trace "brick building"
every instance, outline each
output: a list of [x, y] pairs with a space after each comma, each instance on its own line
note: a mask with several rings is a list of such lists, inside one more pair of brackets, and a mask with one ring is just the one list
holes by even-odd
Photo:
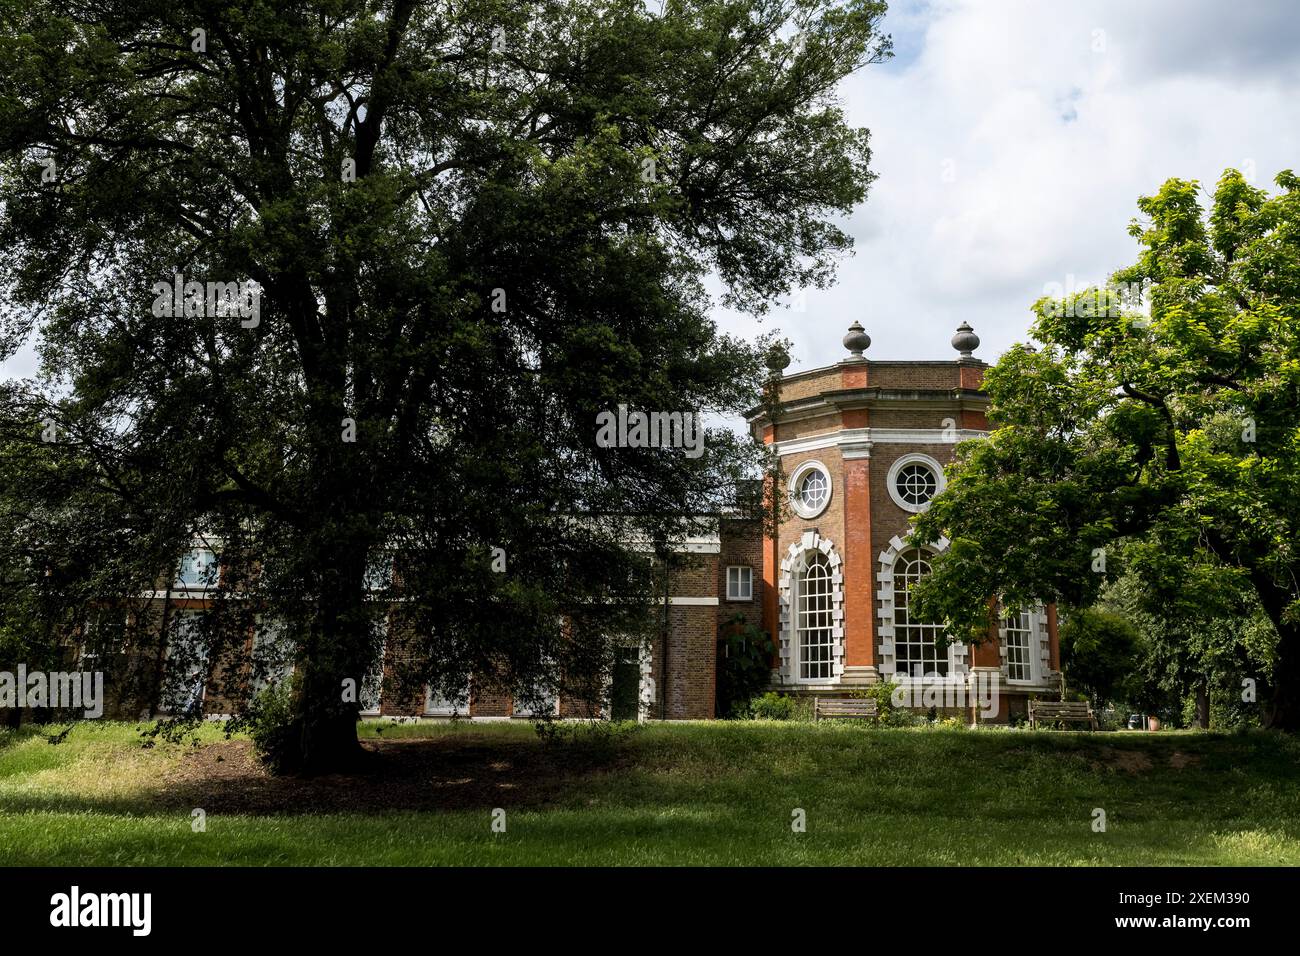
[[921, 544], [909, 540], [910, 519], [945, 487], [943, 468], [952, 460], [956, 442], [987, 435], [987, 395], [980, 390], [986, 365], [972, 355], [980, 340], [964, 322], [951, 341], [959, 357], [945, 361], [873, 361], [863, 356], [871, 340], [856, 322], [843, 340], [850, 354], [838, 364], [786, 376], [779, 381], [779, 412], [773, 417], [756, 410], [748, 418], [755, 435], [775, 449], [790, 506], [774, 537], [762, 543], [763, 622], [780, 646], [773, 684], [788, 693], [837, 695], [880, 681], [915, 682], [919, 677], [954, 693], [978, 680], [998, 686], [996, 721], [1024, 714], [1029, 696], [1054, 693], [1059, 686], [1059, 647], [1054, 607], [1041, 607], [999, 621], [988, 642], [972, 648], [939, 640], [941, 628], [913, 618], [908, 607], [908, 587], [928, 571], [930, 558], [949, 543]]
[[[713, 533], [680, 541], [664, 585], [654, 636], [621, 652], [599, 712], [618, 718], [707, 719], [716, 716], [720, 637], [745, 621], [762, 627], [778, 648], [772, 674], [772, 688], [793, 695], [845, 696], [882, 681], [953, 692], [993, 681], [998, 689], [995, 711], [984, 718], [1003, 722], [1024, 713], [1029, 696], [1054, 694], [1059, 685], [1059, 652], [1054, 608], [1040, 607], [999, 622], [985, 644], [973, 648], [941, 641], [940, 628], [911, 616], [908, 591], [947, 542], [923, 544], [909, 540], [910, 519], [944, 489], [944, 470], [958, 442], [987, 434], [987, 396], [981, 389], [985, 364], [972, 355], [980, 341], [964, 322], [952, 340], [956, 359], [928, 361], [874, 361], [863, 356], [871, 340], [856, 322], [843, 339], [849, 355], [837, 364], [786, 375], [773, 368], [778, 403], [750, 411], [747, 425], [776, 453], [787, 513], [773, 534], [765, 536], [760, 522], [727, 515], [713, 522]], [[379, 717], [531, 718], [540, 710], [563, 717], [589, 715], [592, 706], [541, 691], [528, 701], [515, 701], [508, 691], [472, 685], [454, 700], [391, 692], [393, 664], [399, 658], [401, 641], [392, 624], [382, 667], [362, 687], [363, 716]], [[173, 614], [200, 614], [204, 608], [202, 578], [217, 556], [201, 545], [187, 555], [175, 583], [158, 597]], [[195, 693], [204, 695], [204, 711], [217, 714], [232, 709], [196, 676]], [[260, 632], [249, 637], [246, 653], [273, 636]], [[936, 708], [973, 715], [973, 704]]]

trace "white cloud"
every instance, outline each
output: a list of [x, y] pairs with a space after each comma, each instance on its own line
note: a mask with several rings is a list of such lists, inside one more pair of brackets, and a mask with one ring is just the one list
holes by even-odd
[[[899, 54], [889, 65], [867, 68], [844, 85], [844, 101], [851, 122], [871, 128], [878, 180], [866, 203], [849, 218], [857, 254], [844, 262], [836, 288], [807, 294], [804, 314], [778, 312], [759, 326], [748, 317], [716, 312], [724, 329], [746, 335], [776, 325], [795, 342], [795, 368], [827, 364], [844, 356], [839, 340], [852, 320], [861, 320], [874, 340], [868, 355], [875, 358], [951, 358], [948, 340], [961, 320], [970, 321], [984, 341], [977, 355], [991, 361], [1012, 342], [1025, 339], [1029, 305], [1051, 283], [1103, 278], [1132, 260], [1137, 247], [1125, 231], [1139, 195], [1150, 194], [1169, 176], [1198, 179], [1209, 189], [1226, 167], [1253, 166], [1258, 184], [1267, 185], [1279, 169], [1300, 167], [1300, 20], [1287, 0], [1224, 5], [1216, 0], [1096, 0], [1066, 4], [1008, 0], [926, 2], [898, 2], [885, 21]], [[32, 373], [35, 359], [27, 350], [0, 367], [0, 376]]]
[[[905, 4], [885, 20], [904, 55], [885, 67], [869, 67], [844, 85], [844, 101], [851, 122], [871, 128], [878, 183], [848, 223], [857, 245], [834, 290], [808, 292], [805, 314], [780, 313], [763, 326], [778, 325], [795, 343], [796, 368], [828, 364], [844, 356], [839, 338], [855, 318], [873, 337], [869, 358], [951, 358], [948, 339], [964, 318], [984, 339], [978, 354], [990, 362], [1012, 342], [1026, 338], [1028, 307], [1052, 281], [1100, 280], [1133, 260], [1137, 246], [1125, 231], [1139, 195], [1150, 194], [1168, 177], [1198, 179], [1209, 190], [1226, 167], [1254, 166], [1256, 183], [1268, 186], [1278, 170], [1300, 165], [1300, 25], [1285, 3], [1224, 6], [1215, 2], [1069, 3], [952, 1], [941, 4]], [[718, 312], [728, 331], [752, 332], [753, 320]]]

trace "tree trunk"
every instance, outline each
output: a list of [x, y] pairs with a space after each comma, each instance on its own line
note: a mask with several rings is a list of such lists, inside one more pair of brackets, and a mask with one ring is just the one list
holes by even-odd
[[1272, 684], [1272, 694], [1264, 713], [1262, 722], [1264, 727], [1292, 732], [1300, 731], [1300, 634], [1294, 624], [1282, 623], [1274, 619], [1279, 635], [1277, 657]]
[[1210, 704], [1209, 679], [1202, 677], [1198, 682], [1195, 689], [1196, 699], [1196, 728], [1208, 731], [1210, 727]]
[[303, 676], [295, 702], [294, 732], [289, 738], [297, 748], [297, 753], [285, 755], [284, 768], [315, 775], [356, 768], [363, 754], [356, 732], [363, 683], [372, 666], [375, 655], [364, 596], [365, 558], [368, 549], [364, 544], [332, 542], [319, 549], [323, 586], [317, 611], [300, 658]]
[[316, 597], [307, 619], [300, 624], [297, 654], [298, 673], [289, 725], [279, 736], [271, 764], [279, 771], [322, 774], [355, 769], [365, 754], [356, 735], [363, 684], [377, 656], [371, 620], [376, 609], [366, 603], [366, 563], [374, 542], [367, 532], [369, 522], [359, 514], [355, 497], [359, 483], [356, 475], [337, 468], [337, 461], [330, 461], [318, 471], [325, 476], [316, 514], [322, 516], [318, 526], [309, 530], [303, 549], [303, 573], [311, 578]]
[[356, 730], [357, 716], [355, 711], [320, 705], [322, 701], [318, 697], [304, 697], [305, 706], [298, 719], [298, 753], [292, 756], [287, 768], [309, 775], [330, 773], [355, 769], [361, 761], [363, 753], [358, 740]]
[[1292, 596], [1289, 590], [1277, 587], [1264, 573], [1252, 570], [1251, 576], [1262, 606], [1276, 628], [1279, 637], [1270, 700], [1264, 708], [1261, 722], [1263, 727], [1292, 732], [1300, 731], [1300, 626], [1286, 618], [1286, 612]]

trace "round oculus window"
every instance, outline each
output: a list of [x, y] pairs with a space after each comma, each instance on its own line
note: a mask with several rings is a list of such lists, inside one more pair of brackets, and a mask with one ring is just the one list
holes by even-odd
[[913, 463], [902, 467], [895, 480], [895, 488], [900, 498], [910, 505], [919, 506], [926, 504], [933, 498], [937, 490], [937, 481], [934, 473], [927, 465], [920, 463]]
[[918, 512], [925, 510], [936, 495], [943, 491], [945, 483], [941, 467], [936, 460], [920, 454], [910, 454], [896, 461], [890, 471], [887, 479], [890, 496], [896, 504], [907, 511]]
[[825, 505], [828, 495], [828, 487], [825, 479], [820, 472], [814, 470], [807, 473], [802, 480], [799, 490], [799, 498], [804, 507], [810, 510], [819, 511]]
[[790, 484], [790, 499], [793, 509], [800, 517], [807, 518], [815, 517], [825, 510], [831, 498], [831, 483], [829, 474], [820, 462], [809, 462], [800, 466], [792, 476]]

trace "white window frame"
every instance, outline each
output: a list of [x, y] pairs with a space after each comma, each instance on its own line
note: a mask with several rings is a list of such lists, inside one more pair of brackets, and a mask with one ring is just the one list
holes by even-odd
[[[934, 457], [921, 453], [909, 453], [899, 457], [890, 467], [886, 480], [886, 487], [892, 501], [900, 508], [911, 513], [920, 513], [928, 510], [931, 501], [946, 489], [946, 480], [943, 467]], [[917, 464], [923, 465], [932, 471], [936, 484], [936, 490], [928, 501], [918, 504], [909, 502], [899, 494], [896, 485], [899, 473], [908, 466]]]
[[[806, 519], [816, 518], [827, 509], [834, 495], [834, 486], [828, 469], [820, 460], [809, 460], [797, 466], [788, 483], [788, 497], [792, 510], [800, 517]], [[820, 473], [826, 487], [825, 497], [819, 507], [808, 507], [804, 502], [800, 492], [804, 479], [813, 471]]]
[[[749, 566], [726, 566], [726, 600], [731, 601], [751, 601], [753, 597], [753, 568]], [[733, 593], [732, 571], [736, 572], [735, 588]]]
[[[910, 669], [910, 665], [902, 662], [899, 650], [901, 646], [916, 646], [924, 648], [925, 642], [902, 641], [904, 628], [920, 628], [922, 634], [931, 633], [935, 634], [936, 659], [934, 663], [938, 664], [938, 634], [943, 632], [942, 626], [911, 621], [906, 587], [903, 581], [900, 565], [904, 558], [914, 551], [919, 551], [928, 568], [936, 552], [922, 545], [906, 544], [894, 557], [891, 568], [892, 613], [890, 621], [892, 635], [891, 642], [896, 680], [900, 683], [915, 681], [915, 676]], [[946, 649], [946, 673], [938, 675], [939, 680], [958, 682], [962, 680], [960, 676], [956, 642], [949, 640]], [[932, 679], [932, 673], [922, 671], [922, 679]], [[900, 615], [908, 615], [909, 620], [902, 620]]]
[[[1009, 619], [1004, 615], [999, 616], [999, 644], [1006, 681], [1010, 684], [1036, 684], [1042, 681], [1042, 663], [1039, 648], [1040, 643], [1039, 632], [1040, 617], [1038, 611], [1033, 608], [1019, 612], [1020, 621], [1025, 627], [1008, 628]], [[1012, 647], [1008, 637], [1013, 633], [1025, 635], [1024, 653], [1029, 676], [1021, 678], [1012, 677]]]
[[440, 694], [435, 694], [431, 685], [425, 685], [424, 716], [469, 716], [469, 691], [468, 684], [451, 699], [445, 697]]
[[[835, 613], [835, 570], [827, 554], [818, 549], [803, 551], [793, 579], [792, 609], [794, 666], [794, 680], [802, 684], [832, 684], [836, 678], [836, 663], [839, 640], [835, 633], [838, 623]], [[812, 632], [821, 639], [811, 646], [828, 649], [828, 654], [824, 660], [809, 661], [805, 659], [804, 632]], [[806, 588], [808, 572], [813, 565], [825, 570], [817, 578], [824, 590], [814, 595], [808, 595]], [[815, 666], [826, 671], [825, 675], [805, 676], [805, 666]], [[818, 600], [816, 607], [805, 607], [806, 602], [811, 598]], [[811, 625], [804, 624], [809, 617], [818, 622]]]
[[[172, 590], [196, 590], [201, 591], [216, 587], [220, 579], [220, 559], [213, 548], [203, 545], [197, 545], [186, 550], [174, 575], [172, 586]], [[207, 554], [211, 559], [205, 563], [200, 559], [193, 562], [204, 572], [198, 576], [202, 579], [195, 583], [190, 583], [184, 580], [186, 566], [191, 563], [191, 556]], [[212, 577], [211, 582], [208, 581], [206, 571], [210, 568], [216, 568], [216, 572]]]

